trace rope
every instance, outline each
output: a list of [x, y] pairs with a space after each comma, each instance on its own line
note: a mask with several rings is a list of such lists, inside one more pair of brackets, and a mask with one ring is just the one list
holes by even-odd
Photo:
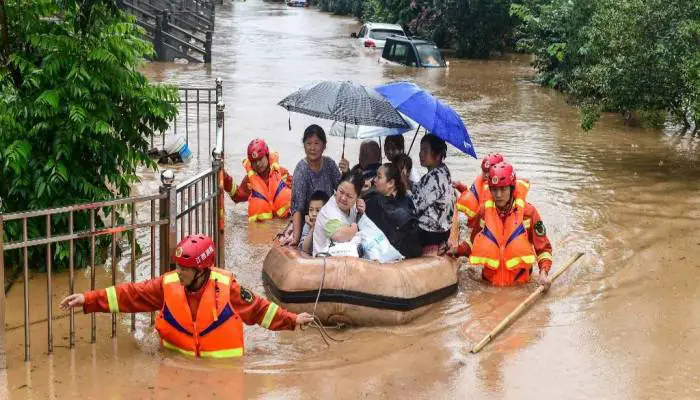
[[316, 317], [316, 310], [325, 281], [326, 269], [326, 258], [331, 255], [325, 252], [323, 253], [317, 253], [323, 257], [323, 269], [321, 282], [317, 294], [312, 312], [313, 321], [306, 327], [301, 327], [301, 330], [306, 330], [309, 326], [317, 329], [327, 347], [331, 347], [328, 339], [335, 342], [344, 342], [345, 340], [332, 337], [327, 331], [327, 329], [338, 329], [341, 327], [339, 323], [334, 326], [325, 326], [317, 315]]

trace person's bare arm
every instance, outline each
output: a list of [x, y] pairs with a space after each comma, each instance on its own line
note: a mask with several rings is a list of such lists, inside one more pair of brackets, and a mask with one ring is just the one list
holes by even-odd
[[342, 227], [336, 230], [334, 234], [329, 237], [336, 242], [347, 242], [351, 240], [357, 234], [358, 230], [357, 224], [350, 224], [352, 225]]

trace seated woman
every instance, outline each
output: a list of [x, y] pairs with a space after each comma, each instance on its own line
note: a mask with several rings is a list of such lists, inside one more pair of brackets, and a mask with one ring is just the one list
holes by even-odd
[[408, 196], [398, 168], [393, 164], [388, 163], [383, 165], [378, 169], [375, 181], [375, 192], [370, 194], [366, 199], [366, 214], [385, 235], [393, 247], [401, 253], [405, 258], [412, 258], [420, 256], [422, 252], [422, 246], [418, 231], [418, 223], [415, 213], [415, 209], [412, 201]]
[[446, 156], [447, 147], [445, 141], [433, 135], [428, 134], [422, 137], [419, 156], [421, 164], [429, 170], [415, 186], [415, 190], [412, 196], [416, 211], [420, 236], [423, 247], [423, 255], [443, 255], [447, 250], [447, 243], [452, 225], [455, 206], [455, 197], [453, 191], [450, 172], [448, 168], [443, 162]]
[[[399, 163], [400, 160], [408, 160], [408, 175], [411, 182], [419, 182], [421, 175], [417, 168], [413, 168], [412, 162], [410, 156], [405, 151], [405, 141], [403, 135], [392, 135], [386, 137], [384, 143], [384, 153], [387, 158], [388, 162], [395, 163]], [[411, 186], [405, 186], [410, 190]], [[401, 165], [398, 170], [402, 170]], [[397, 156], [399, 159], [395, 159]]]
[[334, 160], [323, 155], [327, 142], [324, 130], [319, 126], [314, 124], [306, 128], [302, 140], [306, 157], [297, 163], [294, 173], [294, 183], [292, 190], [291, 206], [293, 233], [287, 238], [280, 240], [280, 244], [295, 246], [299, 244], [304, 223], [305, 209], [313, 193], [319, 190], [331, 195], [340, 180], [340, 170]]
[[363, 200], [359, 198], [364, 182], [362, 174], [358, 172], [345, 175], [339, 184], [334, 196], [333, 195], [318, 214], [313, 232], [313, 256], [325, 251], [331, 242], [350, 242], [358, 232], [357, 219], [365, 212], [365, 205]]

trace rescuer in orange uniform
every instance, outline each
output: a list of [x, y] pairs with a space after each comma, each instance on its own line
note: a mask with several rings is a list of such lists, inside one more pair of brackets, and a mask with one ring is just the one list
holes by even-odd
[[281, 308], [277, 305], [257, 296], [237, 283], [233, 274], [227, 271], [213, 267], [215, 256], [214, 244], [208, 236], [192, 235], [183, 239], [176, 248], [174, 258], [177, 269], [154, 279], [137, 283], [127, 283], [81, 294], [72, 294], [61, 301], [60, 308], [65, 309], [82, 306], [85, 313], [99, 312], [126, 313], [160, 311], [155, 326], [164, 347], [189, 356], [208, 358], [225, 358], [242, 356], [244, 352], [243, 322], [249, 325], [256, 324], [271, 330], [294, 330], [297, 325], [303, 325], [313, 321], [313, 317], [307, 313], [295, 314]]
[[287, 169], [279, 165], [279, 155], [275, 152], [271, 152], [263, 139], [255, 138], [249, 144], [247, 150], [247, 158], [242, 161], [246, 174], [239, 186], [235, 185], [231, 176], [225, 173], [224, 182], [224, 188], [234, 202], [248, 202], [248, 211], [249, 221], [262, 221], [269, 220], [275, 217], [280, 218], [286, 218], [290, 215], [292, 177]]
[[548, 273], [552, 264], [552, 248], [543, 223], [535, 207], [526, 201], [527, 187], [518, 185], [513, 167], [504, 161], [490, 167], [489, 174], [489, 187], [490, 198], [483, 202], [475, 216], [478, 221], [473, 228], [470, 240], [461, 243], [456, 251], [457, 255], [469, 256], [469, 262], [473, 265], [483, 265], [482, 277], [496, 286], [506, 286], [529, 282], [534, 264], [538, 263], [539, 271], [538, 282], [548, 288], [551, 282]]
[[[461, 194], [457, 201], [457, 209], [467, 215], [470, 226], [474, 221], [474, 219], [479, 209], [486, 200], [492, 200], [491, 194], [489, 190], [489, 171], [492, 166], [505, 161], [504, 157], [499, 153], [491, 153], [482, 159], [481, 167], [482, 173], [477, 176], [472, 184], [469, 188], [463, 182], [455, 182], [454, 186]], [[529, 181], [522, 179], [517, 179], [516, 186], [521, 190], [528, 191], [530, 186]]]

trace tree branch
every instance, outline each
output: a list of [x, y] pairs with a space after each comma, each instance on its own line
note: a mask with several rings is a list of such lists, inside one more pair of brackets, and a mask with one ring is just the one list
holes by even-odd
[[3, 64], [7, 63], [9, 59], [10, 50], [9, 45], [9, 33], [7, 17], [5, 9], [5, 0], [0, 0], [0, 23], [2, 35], [2, 52], [0, 52], [1, 58]]
[[9, 42], [9, 30], [6, 9], [5, 0], [0, 0], [0, 31], [2, 34], [2, 51], [0, 51], [0, 60], [5, 67], [10, 71], [14, 81], [15, 87], [19, 88], [22, 82], [22, 78], [19, 70], [11, 66], [9, 61], [11, 53]]

